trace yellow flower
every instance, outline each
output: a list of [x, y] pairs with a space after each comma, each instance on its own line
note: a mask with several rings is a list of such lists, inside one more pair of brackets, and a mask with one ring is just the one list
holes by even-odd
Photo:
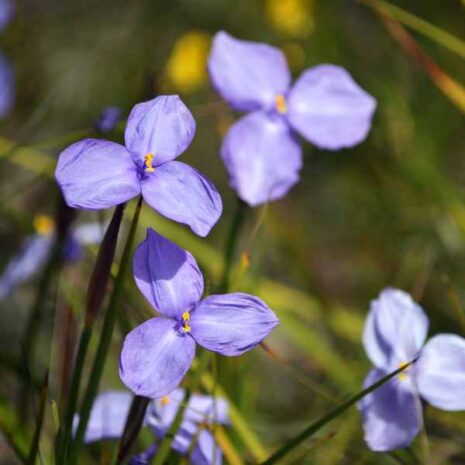
[[210, 46], [211, 38], [207, 33], [199, 31], [191, 31], [179, 37], [173, 47], [166, 66], [166, 77], [168, 84], [176, 90], [182, 93], [191, 93], [197, 90], [207, 82], [207, 74], [206, 65]]
[[265, 9], [265, 13], [268, 20], [273, 28], [280, 33], [292, 37], [304, 37], [310, 34], [314, 26], [313, 9], [313, 0], [266, 0]]
[[48, 235], [52, 233], [54, 229], [54, 221], [51, 217], [47, 215], [40, 214], [35, 216], [33, 223], [34, 228], [37, 233], [43, 235]]

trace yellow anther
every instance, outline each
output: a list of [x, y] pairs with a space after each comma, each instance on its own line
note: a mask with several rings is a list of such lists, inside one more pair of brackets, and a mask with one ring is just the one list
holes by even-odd
[[183, 325], [183, 329], [185, 332], [189, 332], [191, 331], [191, 327], [189, 323], [190, 321], [190, 313], [189, 311], [185, 311], [182, 315]]
[[163, 406], [169, 404], [171, 401], [168, 395], [164, 396], [160, 399], [160, 404]]
[[287, 104], [284, 95], [279, 94], [281, 95], [277, 95], [275, 99], [275, 105], [277, 112], [283, 114], [287, 113]]
[[41, 214], [36, 216], [35, 217], [33, 223], [34, 228], [37, 233], [43, 235], [48, 235], [52, 233], [54, 229], [54, 221], [50, 216]]
[[154, 168], [152, 164], [154, 156], [154, 154], [152, 153], [146, 154], [144, 158], [145, 172], [153, 172], [154, 170]]
[[400, 372], [398, 376], [399, 378], [399, 380], [403, 381], [407, 379], [407, 372], [409, 368], [409, 363], [405, 362], [399, 364], [399, 369], [404, 368], [405, 368], [404, 371]]

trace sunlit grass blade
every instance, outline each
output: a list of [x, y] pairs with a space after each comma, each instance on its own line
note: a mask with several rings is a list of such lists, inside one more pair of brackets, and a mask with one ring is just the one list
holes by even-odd
[[122, 219], [124, 211], [125, 204], [117, 206], [114, 213], [101, 244], [95, 263], [89, 283], [87, 294], [84, 326], [81, 335], [71, 381], [69, 398], [66, 409], [66, 414], [64, 424], [64, 429], [57, 439], [58, 443], [57, 457], [59, 461], [67, 456], [68, 446], [71, 439], [71, 431], [73, 419], [76, 410], [79, 392], [80, 382], [82, 377], [84, 365], [92, 333], [95, 320], [100, 311], [107, 288], [115, 252]]
[[79, 424], [74, 441], [71, 446], [70, 462], [72, 465], [77, 463], [78, 454], [82, 446], [93, 402], [97, 394], [98, 388], [103, 371], [106, 359], [110, 348], [113, 331], [117, 318], [119, 305], [123, 292], [124, 283], [129, 266], [131, 261], [132, 249], [140, 213], [142, 202], [142, 197], [140, 197], [133, 217], [121, 260], [118, 272], [103, 323], [102, 332], [86, 390], [84, 396], [80, 413], [80, 417]]
[[217, 443], [220, 447], [229, 465], [244, 465], [244, 461], [243, 461], [241, 456], [230, 439], [227, 433], [223, 427], [216, 425], [214, 428], [214, 436]]
[[311, 437], [330, 422], [338, 417], [364, 397], [374, 391], [409, 367], [415, 361], [411, 361], [392, 372], [367, 388], [364, 389], [347, 400], [315, 422], [310, 425], [299, 434], [290, 440], [270, 457], [260, 465], [271, 465], [278, 462], [302, 443]]
[[361, 2], [374, 9], [382, 14], [398, 21], [404, 25], [418, 32], [431, 39], [437, 43], [464, 58], [465, 58], [465, 42], [445, 30], [438, 27], [421, 18], [418, 17], [401, 8], [383, 0], [358, 0]]

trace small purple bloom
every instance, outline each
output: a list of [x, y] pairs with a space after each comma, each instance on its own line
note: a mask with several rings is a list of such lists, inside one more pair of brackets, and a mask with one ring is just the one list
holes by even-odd
[[[14, 15], [16, 8], [15, 4], [13, 0], [0, 0], [0, 31], [2, 31], [9, 24], [11, 20]], [[0, 88], [2, 88], [1, 85]]]
[[203, 276], [193, 256], [173, 243], [149, 228], [146, 238], [136, 250], [133, 261], [133, 272], [137, 286], [149, 302], [162, 316], [151, 319], [132, 330], [125, 339], [120, 357], [120, 378], [136, 394], [151, 398], [161, 397], [173, 391], [179, 384], [191, 365], [197, 344], [223, 355], [232, 356], [239, 355], [253, 348], [265, 338], [279, 322], [276, 316], [261, 299], [244, 293], [234, 293], [222, 295], [212, 295], [200, 301], [204, 287]]
[[0, 119], [4, 117], [8, 114], [12, 107], [14, 102], [15, 94], [15, 86], [14, 73], [13, 69], [11, 65], [5, 56], [0, 52]]
[[377, 451], [388, 451], [408, 446], [419, 432], [422, 424], [421, 397], [437, 408], [445, 410], [465, 410], [465, 339], [451, 334], [441, 334], [433, 337], [424, 345], [428, 329], [428, 320], [422, 308], [405, 292], [394, 289], [386, 289], [372, 303], [365, 325], [363, 339], [366, 352], [375, 367], [368, 375], [364, 383], [365, 388], [388, 374], [413, 360], [418, 360], [398, 376], [364, 398], [359, 405], [362, 415], [366, 441], [370, 449]]
[[102, 133], [106, 133], [112, 131], [115, 127], [122, 119], [122, 111], [120, 108], [113, 106], [106, 106], [102, 111], [97, 122], [94, 124], [97, 130]]
[[77, 208], [96, 210], [108, 208], [127, 201], [141, 194], [149, 205], [163, 215], [175, 221], [189, 225], [196, 234], [205, 237], [220, 217], [222, 206], [220, 195], [211, 182], [194, 168], [175, 160], [190, 144], [195, 132], [195, 122], [190, 112], [178, 96], [161, 96], [149, 101], [136, 105], [129, 116], [125, 132], [125, 146], [109, 141], [93, 139], [85, 139], [72, 145], [61, 153], [55, 173], [56, 179], [69, 206]]
[[222, 144], [221, 153], [229, 174], [231, 184], [242, 200], [253, 206], [283, 197], [298, 180], [301, 167], [301, 149], [296, 139], [296, 132], [321, 149], [336, 150], [356, 145], [367, 137], [376, 105], [376, 101], [357, 84], [346, 70], [336, 65], [321, 65], [305, 70], [291, 88], [291, 76], [284, 54], [279, 50], [266, 44], [238, 40], [223, 31], [216, 34], [208, 63], [208, 68], [213, 85], [220, 95], [236, 110], [252, 113], [242, 118], [231, 127]]

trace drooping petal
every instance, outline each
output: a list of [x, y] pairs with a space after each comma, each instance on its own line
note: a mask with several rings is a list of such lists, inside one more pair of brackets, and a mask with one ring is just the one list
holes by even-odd
[[87, 427], [84, 440], [87, 443], [108, 439], [116, 439], [120, 438], [124, 430], [126, 420], [131, 404], [133, 396], [129, 392], [123, 391], [109, 391], [99, 395], [95, 400], [92, 408]]
[[[14, 0], [0, 0], [0, 31], [2, 31], [9, 23], [14, 15], [16, 8]], [[4, 89], [0, 85], [0, 89]]]
[[137, 167], [128, 151], [122, 146], [113, 142], [94, 139], [85, 139], [70, 146], [60, 154], [55, 174], [56, 179], [62, 191], [66, 201], [70, 207], [94, 210], [105, 209], [127, 201], [138, 195], [140, 191], [140, 183], [137, 172]]
[[285, 122], [279, 117], [270, 116], [262, 112], [256, 112], [242, 118], [230, 128], [222, 144], [221, 155], [228, 171], [230, 183], [241, 199], [253, 207], [266, 202], [276, 200], [284, 196], [299, 179], [299, 174], [302, 164], [301, 148]]
[[54, 239], [54, 234], [34, 234], [26, 239], [19, 252], [7, 265], [0, 277], [0, 299], [6, 298], [17, 286], [31, 278], [42, 269], [49, 255]]
[[363, 341], [366, 353], [374, 365], [380, 368], [392, 367], [392, 363], [402, 363], [412, 361], [418, 354], [425, 341], [429, 325], [427, 317], [421, 307], [413, 301], [410, 295], [400, 290], [388, 288], [382, 291], [378, 298], [371, 302], [369, 313], [366, 320], [363, 336]]
[[[369, 448], [375, 451], [390, 451], [398, 448], [407, 447], [418, 433], [421, 427], [422, 419], [420, 400], [414, 391], [411, 383], [407, 380], [393, 379], [362, 399], [359, 405], [362, 417], [365, 434], [365, 440]], [[368, 387], [387, 375], [387, 371], [375, 369], [370, 372], [364, 383], [364, 388]]]
[[203, 293], [204, 285], [202, 274], [194, 258], [191, 254], [157, 233], [153, 229], [148, 228], [145, 240], [138, 247], [133, 258], [133, 271], [136, 284], [140, 290], [152, 306], [161, 313], [170, 317], [180, 317], [184, 311], [189, 310], [199, 301]]
[[277, 96], [283, 96], [287, 91], [290, 84], [291, 77], [284, 54], [278, 49], [267, 44], [238, 40], [222, 30], [216, 34], [213, 40], [212, 48], [208, 62], [208, 68], [212, 83], [219, 94], [234, 108], [241, 111], [250, 111], [262, 108], [270, 109], [274, 108]]
[[4, 117], [8, 114], [12, 107], [14, 102], [15, 94], [15, 85], [14, 72], [12, 67], [10, 63], [2, 53], [0, 53], [0, 118]]
[[136, 327], [126, 336], [120, 357], [120, 365], [119, 374], [123, 383], [137, 395], [153, 398], [165, 396], [174, 390], [179, 384], [191, 365], [195, 354], [195, 342], [192, 337], [184, 333], [179, 329], [179, 325], [175, 320], [164, 318], [153, 318]]
[[357, 84], [346, 70], [338, 66], [330, 65], [320, 65], [305, 71], [298, 79], [289, 93], [288, 102], [288, 119], [293, 128], [314, 145], [323, 149], [336, 150], [347, 147], [351, 147], [361, 142], [366, 138], [371, 127], [371, 122], [376, 106], [376, 101]]
[[153, 154], [153, 166], [158, 166], [177, 157], [187, 149], [195, 135], [195, 120], [188, 109], [177, 95], [160, 96], [152, 100], [135, 105], [128, 119], [125, 134], [126, 147], [138, 161], [143, 163], [145, 155]]
[[440, 334], [429, 340], [425, 346], [417, 363], [417, 377], [418, 387], [420, 395], [432, 405], [443, 410], [465, 410], [465, 339], [456, 335], [448, 334]]
[[181, 162], [173, 161], [157, 168], [142, 181], [142, 192], [146, 202], [161, 214], [173, 220], [187, 225], [197, 234], [203, 237], [207, 235], [218, 220], [222, 211], [222, 203], [220, 195], [210, 180], [193, 168]]
[[273, 328], [277, 326], [279, 321], [273, 311], [259, 298], [243, 293], [233, 293], [229, 294], [209, 296], [198, 305], [190, 316], [191, 333], [197, 343], [210, 350], [229, 356], [239, 355], [253, 348], [269, 335]]

